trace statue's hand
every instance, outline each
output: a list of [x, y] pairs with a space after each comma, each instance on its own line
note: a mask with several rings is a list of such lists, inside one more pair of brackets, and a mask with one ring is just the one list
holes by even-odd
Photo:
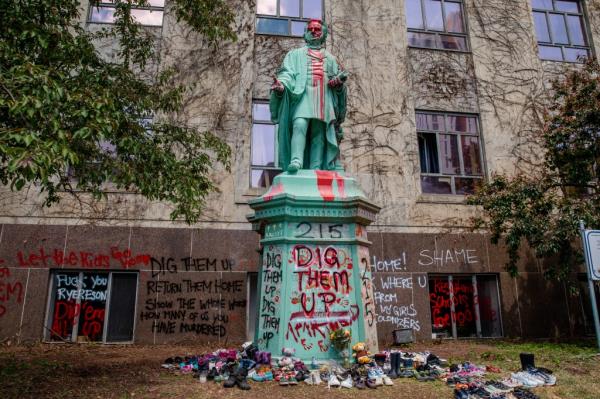
[[343, 81], [338, 77], [336, 77], [328, 81], [328, 86], [331, 88], [335, 88], [340, 87], [343, 83]]
[[279, 93], [283, 93], [285, 89], [284, 85], [275, 77], [274, 78], [274, 79], [271, 89]]

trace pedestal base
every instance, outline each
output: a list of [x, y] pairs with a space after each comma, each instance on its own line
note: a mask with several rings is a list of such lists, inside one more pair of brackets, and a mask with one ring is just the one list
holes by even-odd
[[379, 209], [367, 200], [354, 179], [346, 177], [341, 172], [302, 170], [295, 174], [284, 173], [276, 177], [269, 192], [249, 204], [256, 213], [248, 218], [261, 234], [262, 262], [259, 278], [260, 297], [257, 326], [256, 341], [260, 349], [270, 351], [275, 356], [280, 355], [283, 348], [295, 348], [297, 357], [306, 360], [341, 359], [340, 353], [331, 347], [330, 332], [340, 328], [351, 329], [353, 343], [365, 341], [373, 352], [377, 350], [376, 320], [369, 259], [369, 244], [365, 227], [371, 223]]

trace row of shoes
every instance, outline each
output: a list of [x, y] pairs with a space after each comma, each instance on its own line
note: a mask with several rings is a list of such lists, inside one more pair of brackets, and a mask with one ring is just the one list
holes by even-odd
[[486, 399], [500, 399], [507, 398], [512, 389], [500, 382], [494, 381], [479, 382], [472, 382], [468, 384], [456, 384], [454, 394], [455, 399], [473, 399], [477, 398]]
[[520, 383], [524, 386], [530, 388], [547, 385], [556, 385], [556, 378], [548, 369], [529, 368], [525, 371], [521, 371], [516, 373], [512, 373], [511, 376], [512, 379]]

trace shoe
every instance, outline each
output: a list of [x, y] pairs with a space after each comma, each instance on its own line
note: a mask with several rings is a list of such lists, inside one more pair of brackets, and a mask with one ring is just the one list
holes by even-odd
[[302, 165], [300, 161], [296, 160], [292, 160], [290, 164], [288, 166], [287, 171], [290, 173], [295, 173], [300, 169], [302, 168]]
[[388, 386], [393, 386], [394, 384], [392, 380], [389, 376], [385, 375], [382, 377], [383, 383], [383, 385]]
[[236, 386], [237, 384], [236, 374], [232, 374], [224, 381], [223, 386], [225, 388], [232, 388]]
[[353, 386], [353, 381], [351, 376], [349, 374], [348, 377], [341, 382], [340, 385], [341, 387], [351, 389]]
[[236, 385], [237, 383], [238, 388], [242, 389], [243, 390], [250, 390], [250, 385], [249, 385], [247, 380], [248, 370], [244, 367], [239, 367], [235, 375]]
[[336, 375], [332, 373], [328, 381], [328, 388], [335, 387], [340, 387], [341, 384]]
[[377, 386], [375, 380], [373, 379], [367, 378], [365, 382], [365, 384], [368, 388], [372, 389], [376, 389]]
[[390, 355], [390, 359], [391, 369], [389, 373], [388, 374], [389, 377], [393, 379], [398, 378], [398, 375], [400, 367], [400, 353], [398, 352], [392, 352]]
[[286, 374], [285, 373], [280, 376], [279, 383], [280, 386], [288, 386], [289, 384], [289, 382]]

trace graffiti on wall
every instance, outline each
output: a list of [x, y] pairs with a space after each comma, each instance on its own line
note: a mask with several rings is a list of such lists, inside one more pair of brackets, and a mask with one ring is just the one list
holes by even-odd
[[344, 327], [351, 327], [358, 318], [360, 311], [355, 299], [352, 284], [352, 275], [354, 267], [349, 246], [336, 246], [304, 245], [300, 244], [293, 247], [289, 259], [294, 275], [291, 292], [291, 314], [287, 324], [286, 333], [286, 339], [292, 339], [303, 346], [306, 351], [318, 347], [320, 351], [325, 352], [329, 350], [328, 332]]
[[363, 311], [365, 326], [365, 331], [366, 335], [365, 339], [369, 347], [375, 348], [377, 344], [377, 338], [376, 319], [377, 319], [374, 294], [372, 280], [372, 270], [369, 261], [369, 251], [367, 247], [361, 246], [358, 249], [358, 253], [360, 261], [359, 269], [361, 280], [361, 295], [363, 306]]
[[20, 281], [14, 279], [9, 268], [3, 267], [2, 268], [3, 260], [0, 260], [0, 318], [2, 318], [8, 311], [11, 306], [22, 303], [24, 294], [23, 285]]
[[281, 285], [283, 273], [282, 270], [282, 256], [281, 249], [276, 246], [269, 246], [264, 252], [263, 256], [262, 271], [262, 279], [261, 284], [262, 290], [259, 321], [262, 333], [262, 337], [258, 337], [265, 348], [268, 348], [271, 340], [280, 333], [280, 318], [279, 311], [281, 300]]
[[396, 275], [385, 274], [374, 277], [375, 290], [374, 295], [377, 308], [377, 321], [378, 323], [391, 325], [394, 329], [412, 329], [415, 331], [421, 331], [421, 323], [419, 319], [417, 309], [412, 299], [414, 290], [425, 290], [427, 287], [427, 280], [426, 275], [422, 275], [414, 276], [410, 274]]
[[[245, 286], [245, 279], [225, 279], [221, 277], [206, 279], [197, 279], [193, 274], [176, 277], [146, 281], [146, 293], [148, 297], [139, 315], [140, 321], [151, 321], [150, 328], [152, 333], [163, 335], [180, 334], [194, 334], [207, 337], [222, 338], [230, 333], [228, 327], [234, 318], [240, 318], [240, 312], [244, 312], [247, 304]], [[178, 274], [176, 270], [170, 274]]]

